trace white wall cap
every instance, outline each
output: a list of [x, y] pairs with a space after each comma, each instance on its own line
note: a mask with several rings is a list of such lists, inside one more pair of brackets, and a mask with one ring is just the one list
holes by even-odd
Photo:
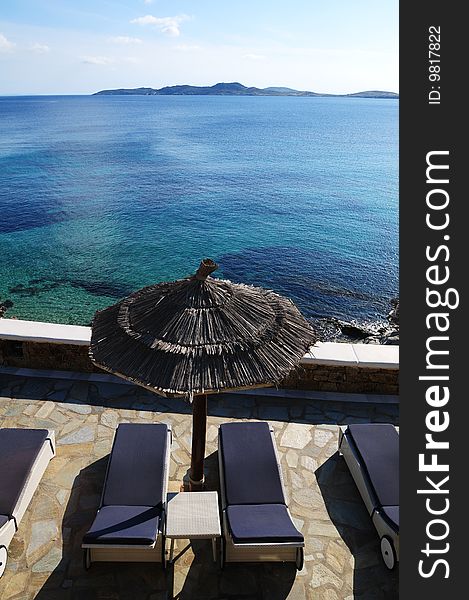
[[399, 369], [399, 346], [391, 345], [361, 344], [353, 344], [333, 342], [318, 342], [316, 345], [312, 346], [301, 362], [304, 363], [343, 366], [355, 366], [369, 368]]
[[328, 342], [318, 342], [317, 344], [311, 347], [309, 351], [301, 361], [305, 363], [337, 365], [356, 365], [358, 361], [351, 344]]
[[91, 337], [91, 328], [82, 326], [47, 323], [14, 319], [0, 319], [0, 339], [23, 341], [58, 343], [78, 345], [89, 345]]
[[353, 344], [353, 349], [358, 359], [360, 366], [367, 367], [394, 369], [399, 369], [399, 346], [393, 345], [360, 344]]

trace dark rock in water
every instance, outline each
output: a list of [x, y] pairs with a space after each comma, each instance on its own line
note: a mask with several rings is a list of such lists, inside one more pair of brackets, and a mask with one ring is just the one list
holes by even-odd
[[391, 300], [392, 310], [388, 313], [387, 318], [390, 323], [394, 325], [399, 326], [399, 298], [394, 298], [396, 299]]
[[19, 285], [9, 288], [9, 293], [14, 294], [25, 297], [32, 296], [36, 295], [38, 292], [37, 288], [24, 286], [23, 284], [17, 284]]
[[312, 320], [313, 325], [316, 330], [321, 341], [363, 342], [368, 343], [369, 339], [380, 336], [386, 332], [388, 328], [387, 324], [383, 321], [382, 323], [350, 322], [331, 317], [332, 318], [318, 319]]
[[320, 341], [335, 341], [352, 343], [354, 342], [370, 344], [399, 345], [399, 298], [392, 300], [392, 309], [387, 317], [387, 321], [370, 322], [344, 321], [333, 317], [329, 318], [320, 318], [311, 320]]
[[28, 285], [18, 284], [8, 289], [10, 293], [22, 297], [32, 297], [52, 290], [64, 286], [69, 285], [75, 288], [79, 288], [83, 289], [88, 293], [97, 296], [102, 296], [114, 298], [121, 298], [129, 295], [132, 291], [129, 286], [118, 283], [114, 283], [99, 281], [89, 281], [77, 279], [68, 279], [58, 280], [43, 278], [36, 278], [29, 280]]
[[386, 345], [399, 345], [399, 332], [394, 332], [389, 335], [384, 337], [379, 343]]
[[311, 322], [317, 334], [319, 341], [336, 341], [341, 337], [342, 333], [340, 329], [338, 320], [334, 318], [318, 318], [316, 319], [311, 319]]
[[351, 338], [358, 339], [364, 339], [369, 337], [369, 332], [365, 328], [355, 324], [347, 323], [340, 322], [340, 328], [343, 334]]
[[14, 303], [11, 300], [7, 299], [3, 301], [2, 302], [0, 298], [0, 318], [2, 318], [6, 313], [9, 308], [13, 307]]
[[122, 298], [130, 294], [132, 291], [129, 286], [117, 283], [113, 283], [100, 281], [93, 281], [93, 282], [82, 280], [70, 280], [69, 284], [76, 288], [82, 288], [88, 293], [97, 296], [104, 296], [114, 298]]
[[[51, 290], [56, 288], [60, 286], [60, 282], [43, 280], [34, 279], [29, 281], [29, 285], [27, 286], [23, 284], [17, 284], [16, 286], [9, 288], [9, 292], [13, 294], [17, 295], [21, 297], [32, 297]], [[46, 281], [46, 283], [42, 282]]]
[[21, 291], [26, 287], [22, 284], [16, 284], [18, 285], [9, 288], [9, 292], [12, 293], [21, 293]]
[[371, 336], [365, 340], [365, 343], [370, 343], [386, 345], [399, 345], [399, 298], [394, 298], [391, 302], [392, 308], [387, 317], [388, 325], [385, 325], [378, 335]]

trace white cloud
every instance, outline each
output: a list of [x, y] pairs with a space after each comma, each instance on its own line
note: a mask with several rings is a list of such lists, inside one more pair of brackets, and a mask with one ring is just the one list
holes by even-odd
[[129, 23], [145, 26], [149, 25], [152, 26], [161, 32], [169, 36], [176, 37], [180, 35], [180, 24], [189, 19], [189, 16], [183, 14], [169, 17], [156, 17], [152, 15], [147, 15], [133, 19]]
[[123, 36], [114, 36], [116, 37], [112, 37], [108, 38], [108, 42], [116, 44], [125, 45], [142, 44], [143, 43], [141, 39], [135, 37]]
[[86, 64], [89, 64], [103, 66], [109, 65], [114, 63], [114, 59], [108, 57], [102, 56], [83, 56], [82, 58], [82, 62]]
[[44, 44], [36, 43], [31, 44], [26, 46], [18, 46], [14, 43], [7, 39], [6, 36], [0, 33], [0, 52], [10, 52], [14, 49], [31, 51], [37, 54], [45, 54], [50, 52], [50, 47]]
[[148, 5], [153, 4], [154, 0], [144, 0], [144, 4]]
[[34, 44], [30, 46], [30, 50], [38, 54], [44, 54], [50, 52], [50, 47], [46, 45], [37, 43]]
[[7, 39], [1, 32], [0, 34], [0, 52], [7, 52], [12, 51], [15, 46], [15, 44]]
[[94, 56], [87, 55], [89, 56], [81, 56], [82, 63], [87, 64], [100, 66], [121, 65], [135, 65], [141, 62], [140, 58], [132, 56], [113, 57], [101, 56], [98, 55]]
[[256, 60], [254, 61], [260, 60], [264, 60], [266, 57], [263, 55], [249, 53], [244, 55], [243, 54], [243, 58], [249, 60]]
[[139, 17], [131, 20], [130, 23], [135, 24], [144, 25], [157, 24], [160, 20], [160, 19], [154, 16], [150, 15], [144, 15], [146, 16]]

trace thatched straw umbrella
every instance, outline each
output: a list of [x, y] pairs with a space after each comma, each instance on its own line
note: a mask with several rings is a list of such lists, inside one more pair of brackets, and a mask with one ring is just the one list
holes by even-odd
[[275, 385], [284, 378], [301, 359], [308, 348], [315, 340], [314, 332], [292, 301], [269, 290], [209, 277], [219, 266], [209, 258], [201, 262], [195, 275], [181, 280], [149, 286], [138, 291], [116, 304], [96, 313], [92, 327], [90, 355], [95, 364], [101, 368], [167, 397], [186, 396], [192, 401], [193, 413], [192, 453], [190, 477], [193, 489], [200, 487], [203, 477], [207, 407], [207, 394]]

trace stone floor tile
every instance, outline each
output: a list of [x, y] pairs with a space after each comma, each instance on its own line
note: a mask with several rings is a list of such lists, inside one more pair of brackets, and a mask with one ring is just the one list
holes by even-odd
[[312, 435], [309, 426], [301, 425], [292, 423], [288, 423], [280, 441], [280, 446], [297, 449], [302, 449], [309, 444], [312, 439]]

